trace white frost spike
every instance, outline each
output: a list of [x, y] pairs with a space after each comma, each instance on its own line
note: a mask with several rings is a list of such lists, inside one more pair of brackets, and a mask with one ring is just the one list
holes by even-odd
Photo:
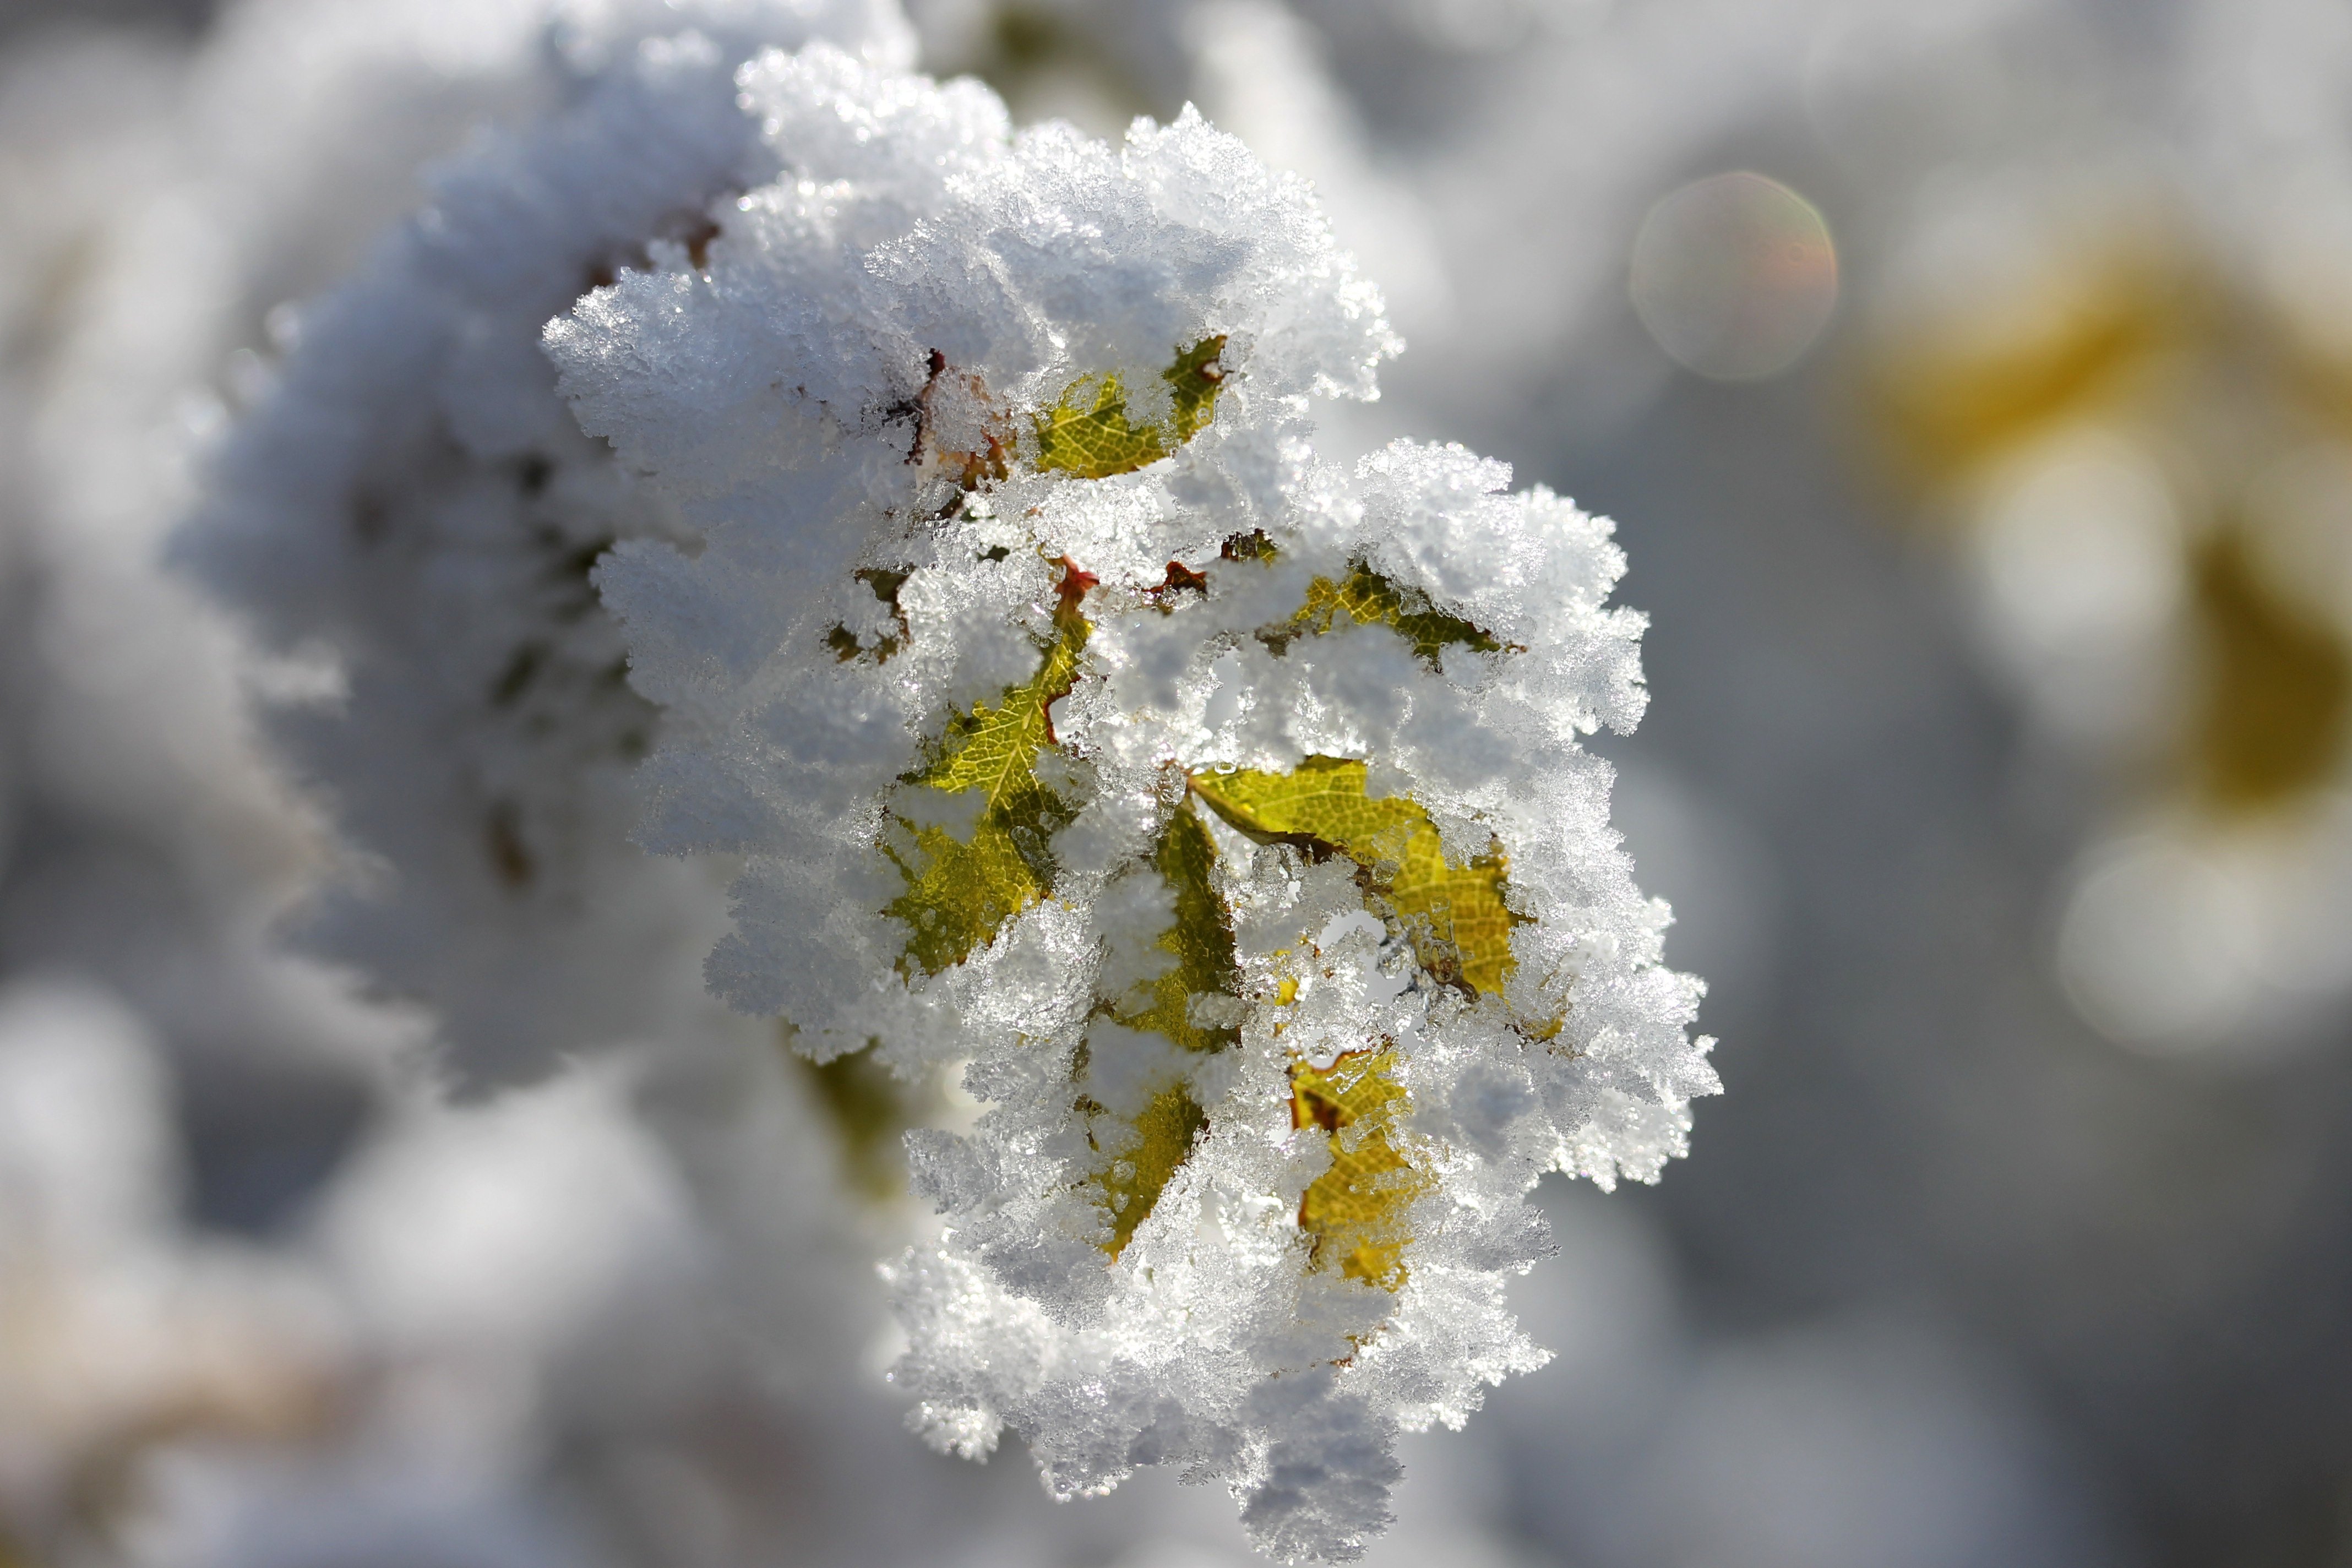
[[1700, 987], [1659, 964], [1664, 908], [1641, 896], [1608, 822], [1609, 772], [1580, 738], [1640, 716], [1639, 617], [1605, 603], [1623, 564], [1606, 523], [1460, 449], [1398, 443], [1346, 471], [1314, 454], [1311, 400], [1374, 395], [1374, 366], [1400, 347], [1300, 182], [1275, 176], [1196, 116], [1136, 125], [1117, 151], [1051, 124], [1015, 135], [985, 89], [897, 74], [819, 46], [761, 58], [740, 79], [782, 175], [723, 212], [704, 268], [669, 252], [586, 298], [546, 334], [576, 414], [679, 519], [679, 536], [626, 542], [599, 573], [627, 634], [635, 689], [664, 709], [663, 744], [644, 770], [650, 847], [741, 856], [735, 924], [709, 973], [739, 1008], [788, 1015], [816, 1058], [867, 1047], [905, 1073], [959, 1059], [987, 1110], [972, 1133], [914, 1136], [916, 1180], [950, 1218], [940, 1239], [893, 1270], [917, 1429], [940, 1447], [976, 1458], [1015, 1427], [1057, 1497], [1102, 1491], [1149, 1463], [1228, 1484], [1257, 1543], [1277, 1557], [1350, 1558], [1385, 1521], [1395, 1432], [1464, 1422], [1493, 1383], [1543, 1361], [1504, 1308], [1502, 1284], [1547, 1245], [1525, 1194], [1545, 1169], [1649, 1181], [1683, 1145], [1689, 1098], [1717, 1087], [1689, 1029]]

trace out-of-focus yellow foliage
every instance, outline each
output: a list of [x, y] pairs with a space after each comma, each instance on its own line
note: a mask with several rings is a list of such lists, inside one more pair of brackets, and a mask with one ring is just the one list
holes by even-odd
[[1011, 0], [973, 8], [986, 21], [961, 38], [943, 39], [954, 51], [926, 67], [940, 79], [967, 74], [978, 77], [1004, 99], [1017, 126], [1050, 118], [1073, 121], [1088, 133], [1115, 143], [1137, 114], [1171, 121], [1181, 107], [1181, 95], [1166, 96], [1167, 83], [1139, 73], [1128, 56], [1134, 30], [1116, 10], [1052, 5], [1033, 0]]
[[2255, 571], [2242, 537], [2226, 531], [2205, 542], [2195, 555], [2191, 582], [2205, 646], [2191, 752], [2199, 770], [2198, 786], [2211, 804], [2226, 810], [2256, 809], [2302, 795], [2326, 784], [2341, 763], [2352, 705], [2352, 651], [2334, 630], [2271, 588]]
[[[816, 1102], [837, 1138], [845, 1173], [853, 1186], [877, 1199], [894, 1198], [904, 1187], [905, 1174], [899, 1153], [898, 1137], [912, 1122], [908, 1089], [882, 1067], [870, 1048], [850, 1052], [822, 1064], [794, 1057], [806, 1075]], [[787, 1049], [793, 1030], [787, 1022], [782, 1026]]]
[[1405, 1228], [1410, 1204], [1431, 1184], [1429, 1174], [1416, 1169], [1392, 1141], [1399, 1115], [1410, 1106], [1409, 1092], [1395, 1079], [1396, 1054], [1392, 1047], [1340, 1055], [1328, 1069], [1301, 1061], [1291, 1068], [1293, 1126], [1320, 1126], [1329, 1136], [1331, 1167], [1307, 1187], [1297, 1221], [1311, 1238], [1310, 1268], [1339, 1269], [1345, 1276], [1395, 1292], [1409, 1275], [1402, 1255], [1412, 1238]]
[[1937, 487], [1964, 478], [1975, 468], [2090, 408], [2139, 399], [2152, 391], [2173, 356], [2191, 351], [2213, 318], [2211, 295], [2158, 234], [2083, 255], [2037, 279], [2029, 298], [1973, 302], [1950, 319], [1892, 332], [1866, 380], [1865, 398], [1883, 449], [1897, 469], [1916, 483]]
[[2260, 536], [2267, 522], [2249, 499], [2269, 467], [2315, 443], [2342, 442], [2344, 415], [2325, 353], [2293, 318], [2238, 286], [2184, 224], [2120, 222], [2101, 237], [2056, 240], [2026, 281], [1898, 319], [1876, 342], [1864, 405], [1879, 447], [1938, 510], [1981, 521], [2002, 492], [2000, 477], [2086, 432], [2152, 455], [2170, 510], [2155, 547], [2175, 556], [2183, 585], [2173, 636], [2185, 681], [2167, 708], [2185, 719], [2161, 779], [2162, 793], [2220, 822], [2246, 818], [2310, 799], [2340, 773], [2352, 722], [2352, 627], [2304, 599]]
[[1364, 762], [1313, 756], [1287, 773], [1253, 771], [1194, 773], [1192, 788], [1232, 825], [1256, 837], [1297, 842], [1313, 853], [1343, 855], [1360, 867], [1370, 901], [1412, 939], [1419, 961], [1432, 974], [1477, 993], [1500, 993], [1514, 966], [1508, 931], [1523, 919], [1505, 903], [1507, 859], [1498, 847], [1461, 866], [1447, 861], [1439, 832], [1421, 805], [1406, 797], [1370, 797]]
[[1165, 420], [1139, 426], [1129, 423], [1126, 387], [1118, 374], [1084, 377], [1066, 387], [1051, 408], [1033, 422], [1037, 442], [1037, 468], [1098, 479], [1136, 470], [1166, 456], [1191, 439], [1212, 420], [1224, 373], [1217, 361], [1227, 340], [1214, 335], [1181, 353], [1160, 377], [1170, 388], [1171, 408]]

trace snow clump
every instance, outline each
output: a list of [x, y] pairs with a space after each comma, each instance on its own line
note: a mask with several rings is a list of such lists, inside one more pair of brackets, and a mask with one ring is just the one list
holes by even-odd
[[914, 1426], [941, 1449], [984, 1456], [1011, 1425], [1058, 1497], [1103, 1492], [1151, 1463], [1231, 1488], [1255, 1543], [1280, 1559], [1352, 1557], [1386, 1520], [1396, 1432], [1464, 1422], [1489, 1385], [1546, 1359], [1511, 1320], [1502, 1286], [1548, 1246], [1527, 1194], [1546, 1170], [1650, 1181], [1684, 1145], [1689, 1099], [1717, 1087], [1690, 1027], [1701, 987], [1660, 963], [1665, 907], [1640, 894], [1607, 816], [1611, 772], [1580, 738], [1640, 716], [1639, 616], [1606, 603], [1624, 563], [1606, 522], [1458, 447], [1396, 443], [1346, 468], [1316, 455], [1314, 402], [1376, 396], [1376, 365], [1402, 347], [1301, 181], [1274, 174], [1191, 111], [1107, 147], [1055, 122], [1014, 133], [996, 96], [970, 79], [940, 84], [822, 43], [761, 56], [738, 79], [777, 177], [707, 208], [715, 234], [655, 246], [546, 330], [564, 395], [664, 524], [630, 530], [594, 574], [625, 633], [633, 692], [659, 711], [639, 842], [739, 863], [734, 928], [709, 961], [711, 985], [739, 1009], [788, 1018], [813, 1059], [866, 1050], [907, 1078], [956, 1064], [986, 1110], [970, 1131], [914, 1134], [916, 1179], [947, 1220], [892, 1271]]

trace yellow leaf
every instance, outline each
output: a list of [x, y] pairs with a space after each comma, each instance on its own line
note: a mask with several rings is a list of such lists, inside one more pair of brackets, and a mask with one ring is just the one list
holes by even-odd
[[[1127, 1143], [1114, 1148], [1111, 1162], [1092, 1179], [1101, 1191], [1114, 1235], [1104, 1248], [1115, 1260], [1153, 1208], [1165, 1186], [1190, 1154], [1195, 1138], [1206, 1125], [1205, 1114], [1187, 1085], [1179, 1083], [1157, 1092], [1131, 1125], [1133, 1136]], [[1082, 1110], [1094, 1102], [1081, 1101]]]
[[1082, 479], [1099, 479], [1137, 470], [1177, 449], [1211, 421], [1224, 374], [1217, 362], [1226, 341], [1223, 335], [1207, 338], [1181, 353], [1161, 376], [1171, 391], [1170, 413], [1161, 422], [1137, 426], [1129, 423], [1126, 388], [1118, 374], [1084, 377], [1066, 387], [1052, 408], [1034, 420], [1039, 470], [1065, 472]]
[[1474, 993], [1499, 993], [1515, 965], [1509, 945], [1509, 929], [1525, 919], [1505, 905], [1507, 858], [1498, 847], [1459, 867], [1446, 861], [1438, 829], [1420, 805], [1407, 797], [1369, 797], [1365, 763], [1313, 756], [1288, 773], [1251, 771], [1194, 773], [1192, 789], [1235, 827], [1264, 840], [1290, 840], [1318, 854], [1341, 854], [1360, 866], [1370, 900], [1394, 926], [1409, 935], [1422, 965], [1442, 982], [1462, 984]]
[[907, 881], [907, 890], [883, 911], [906, 922], [910, 933], [898, 965], [901, 974], [935, 973], [961, 961], [992, 939], [1006, 921], [1046, 892], [1055, 876], [1049, 839], [1075, 812], [1035, 775], [1037, 756], [1052, 741], [1049, 708], [1071, 689], [1089, 628], [1076, 603], [1092, 579], [1065, 563], [1062, 605], [1055, 616], [1056, 636], [1034, 679], [1007, 691], [995, 706], [982, 704], [950, 720], [934, 763], [905, 783], [949, 797], [978, 794], [976, 817], [967, 837], [941, 825], [893, 819], [880, 847]]
[[1118, 1019], [1130, 1028], [1158, 1032], [1190, 1051], [1216, 1052], [1238, 1041], [1238, 1027], [1208, 1026], [1196, 1022], [1195, 996], [1238, 997], [1241, 983], [1229, 919], [1210, 879], [1216, 850], [1204, 827], [1190, 809], [1178, 810], [1156, 849], [1152, 864], [1175, 894], [1175, 921], [1159, 938], [1155, 945], [1177, 957], [1177, 963], [1151, 983], [1151, 1003], [1142, 1011]]
[[1437, 610], [1423, 593], [1402, 586], [1358, 562], [1342, 583], [1319, 574], [1309, 583], [1305, 605], [1286, 622], [1258, 634], [1278, 654], [1300, 635], [1324, 636], [1342, 622], [1389, 626], [1408, 641], [1418, 659], [1435, 670], [1443, 649], [1455, 645], [1481, 652], [1499, 652], [1503, 646], [1493, 636], [1465, 619]]
[[[1177, 810], [1152, 857], [1154, 868], [1174, 892], [1174, 919], [1155, 943], [1178, 962], [1151, 983], [1150, 1003], [1139, 1011], [1118, 1019], [1128, 1028], [1158, 1033], [1188, 1050], [1207, 1055], [1237, 1043], [1238, 1026], [1201, 1019], [1199, 997], [1238, 1012], [1241, 979], [1229, 918], [1210, 878], [1216, 850], [1204, 826], [1189, 808]], [[1205, 1122], [1204, 1115], [1183, 1085], [1176, 1085], [1156, 1096], [1135, 1123], [1133, 1142], [1116, 1146], [1114, 1161], [1092, 1179], [1100, 1186], [1114, 1234], [1105, 1249], [1115, 1258], [1152, 1208], [1169, 1179], [1189, 1154], [1193, 1136]], [[1081, 1099], [1079, 1109], [1092, 1121], [1102, 1110], [1092, 1099]]]
[[1307, 1187], [1297, 1222], [1312, 1239], [1309, 1268], [1339, 1269], [1343, 1275], [1394, 1292], [1408, 1276], [1402, 1255], [1413, 1237], [1404, 1229], [1409, 1205], [1430, 1185], [1430, 1175], [1415, 1168], [1391, 1139], [1400, 1113], [1410, 1106], [1409, 1092], [1394, 1079], [1394, 1047], [1342, 1054], [1325, 1070], [1301, 1060], [1291, 1067], [1293, 1127], [1320, 1126], [1329, 1136], [1331, 1168]]

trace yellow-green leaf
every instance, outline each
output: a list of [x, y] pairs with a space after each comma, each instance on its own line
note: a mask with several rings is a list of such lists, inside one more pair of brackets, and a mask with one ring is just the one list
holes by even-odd
[[1301, 1060], [1291, 1067], [1293, 1125], [1298, 1129], [1318, 1125], [1328, 1134], [1331, 1168], [1307, 1187], [1297, 1222], [1311, 1238], [1310, 1268], [1339, 1268], [1343, 1275], [1395, 1292], [1408, 1277], [1403, 1253], [1412, 1238], [1405, 1227], [1409, 1205], [1431, 1183], [1428, 1173], [1416, 1169], [1391, 1138], [1402, 1112], [1410, 1107], [1410, 1093], [1395, 1079], [1396, 1052], [1386, 1048], [1342, 1054], [1325, 1070]]
[[1391, 922], [1410, 936], [1421, 963], [1435, 977], [1478, 993], [1499, 993], [1515, 965], [1509, 947], [1509, 929], [1526, 918], [1509, 910], [1505, 901], [1507, 858], [1498, 847], [1461, 866], [1447, 861], [1437, 828], [1422, 807], [1408, 797], [1369, 797], [1364, 762], [1312, 756], [1289, 773], [1245, 771], [1193, 773], [1191, 787], [1228, 822], [1256, 837], [1294, 841], [1318, 854], [1341, 854], [1361, 868], [1369, 897]]
[[[1178, 961], [1150, 984], [1149, 1003], [1133, 1014], [1115, 1016], [1128, 1028], [1160, 1034], [1189, 1051], [1211, 1054], [1238, 1042], [1239, 1027], [1201, 1017], [1202, 999], [1238, 1010], [1241, 978], [1230, 921], [1210, 877], [1216, 849], [1206, 830], [1191, 808], [1179, 808], [1160, 839], [1151, 863], [1174, 894], [1173, 919], [1155, 944]], [[1155, 1096], [1128, 1134], [1094, 1132], [1107, 1114], [1092, 1098], [1081, 1098], [1077, 1110], [1089, 1120], [1089, 1138], [1109, 1137], [1113, 1159], [1093, 1177], [1110, 1217], [1113, 1235], [1105, 1248], [1116, 1258], [1185, 1158], [1206, 1117], [1187, 1089], [1179, 1083]]]
[[1036, 759], [1052, 740], [1049, 710], [1073, 685], [1088, 630], [1070, 589], [1092, 580], [1066, 568], [1064, 606], [1055, 617], [1056, 636], [1033, 679], [950, 721], [933, 764], [905, 781], [909, 786], [950, 797], [978, 794], [976, 816], [967, 835], [934, 822], [909, 822], [903, 814], [887, 826], [881, 847], [907, 881], [907, 890], [884, 910], [908, 924], [909, 936], [898, 965], [901, 974], [935, 973], [961, 961], [992, 939], [1006, 921], [1046, 892], [1055, 876], [1049, 839], [1074, 814], [1071, 807], [1036, 776]]
[[1117, 374], [1085, 377], [1066, 387], [1051, 409], [1034, 419], [1038, 468], [1096, 479], [1133, 471], [1174, 451], [1211, 421], [1224, 374], [1217, 361], [1227, 340], [1221, 335], [1208, 338], [1181, 352], [1160, 377], [1170, 386], [1171, 406], [1165, 420], [1139, 426], [1129, 423], [1126, 387]]
[[1340, 623], [1389, 626], [1408, 641], [1416, 658], [1434, 670], [1444, 648], [1462, 646], [1479, 652], [1499, 652], [1503, 646], [1492, 635], [1465, 619], [1436, 609], [1426, 595], [1398, 584], [1358, 562], [1343, 582], [1319, 575], [1309, 582], [1305, 605], [1287, 621], [1258, 634], [1278, 654], [1302, 635], [1326, 635]]
[[[1165, 1186], [1190, 1154], [1195, 1139], [1206, 1125], [1205, 1114], [1188, 1086], [1180, 1083], [1168, 1087], [1153, 1096], [1131, 1125], [1131, 1137], [1110, 1147], [1111, 1161], [1094, 1178], [1109, 1215], [1112, 1235], [1104, 1248], [1115, 1260], [1155, 1206]], [[1081, 1101], [1081, 1110], [1094, 1102]]]
[[1158, 1032], [1188, 1050], [1212, 1053], [1238, 1041], [1238, 1028], [1199, 1023], [1195, 996], [1237, 998], [1242, 983], [1230, 921], [1210, 877], [1216, 851], [1206, 829], [1190, 808], [1177, 810], [1157, 847], [1152, 864], [1174, 893], [1174, 920], [1155, 944], [1178, 959], [1176, 964], [1151, 982], [1150, 1005], [1118, 1020], [1130, 1028]]

